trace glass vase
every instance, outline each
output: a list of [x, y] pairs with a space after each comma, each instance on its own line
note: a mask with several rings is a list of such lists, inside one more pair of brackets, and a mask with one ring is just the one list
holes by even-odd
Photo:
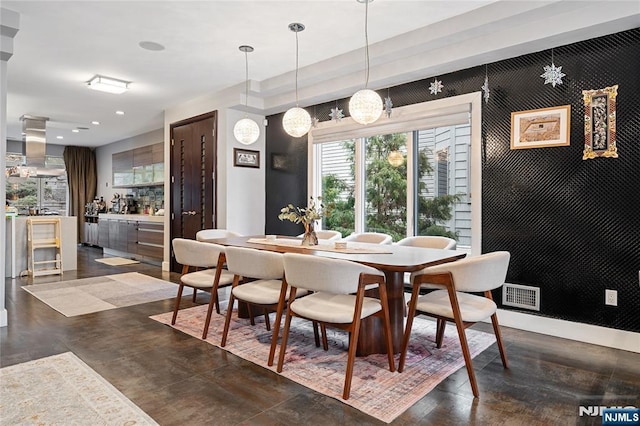
[[306, 246], [311, 246], [318, 245], [318, 239], [314, 230], [314, 224], [312, 223], [303, 223], [305, 230], [303, 237], [303, 239], [301, 245]]

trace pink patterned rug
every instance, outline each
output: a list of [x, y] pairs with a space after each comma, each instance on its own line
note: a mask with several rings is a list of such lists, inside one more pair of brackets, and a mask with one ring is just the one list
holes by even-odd
[[[356, 358], [350, 398], [346, 401], [341, 398], [344, 384], [348, 343], [347, 334], [339, 330], [327, 329], [330, 349], [326, 352], [315, 346], [311, 323], [294, 317], [292, 324], [283, 371], [281, 375], [318, 392], [336, 399], [380, 420], [389, 423], [423, 397], [447, 377], [465, 365], [455, 327], [451, 324], [447, 327], [442, 350], [435, 348], [435, 322], [417, 316], [414, 321], [404, 373], [390, 372], [386, 355], [373, 355]], [[267, 367], [267, 361], [271, 336], [264, 326], [264, 318], [256, 318], [256, 326], [250, 326], [249, 320], [239, 319], [234, 314], [225, 350], [275, 372], [277, 366]], [[201, 338], [207, 305], [180, 310], [175, 328], [196, 338]], [[467, 329], [467, 336], [472, 358], [496, 342], [493, 334]], [[225, 317], [214, 312], [207, 342], [219, 347]], [[171, 312], [149, 317], [159, 322], [170, 325]], [[396, 368], [400, 357], [396, 356]]]

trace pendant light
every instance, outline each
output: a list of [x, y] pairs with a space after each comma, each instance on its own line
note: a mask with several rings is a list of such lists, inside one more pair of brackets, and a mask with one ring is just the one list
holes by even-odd
[[302, 23], [292, 23], [287, 27], [296, 34], [296, 60], [295, 83], [296, 105], [295, 107], [291, 108], [284, 114], [283, 121], [283, 127], [286, 133], [294, 137], [300, 137], [308, 133], [311, 127], [312, 121], [309, 113], [298, 105], [298, 32], [304, 31], [305, 27]]
[[373, 123], [382, 115], [383, 105], [381, 97], [374, 91], [367, 88], [369, 79], [369, 65], [368, 28], [368, 3], [374, 0], [356, 0], [360, 3], [365, 3], [365, 45], [366, 67], [366, 72], [365, 87], [354, 94], [349, 101], [349, 112], [354, 121], [364, 125]]
[[[253, 120], [247, 116], [236, 123], [233, 129], [234, 135], [237, 141], [245, 145], [250, 145], [257, 141], [260, 133], [258, 124]], [[253, 46], [243, 45], [239, 47], [240, 51], [244, 52], [245, 56], [245, 68], [246, 72], [245, 85], [245, 107], [248, 107], [248, 89], [249, 85], [248, 70], [248, 53], [253, 52], [254, 50]]]

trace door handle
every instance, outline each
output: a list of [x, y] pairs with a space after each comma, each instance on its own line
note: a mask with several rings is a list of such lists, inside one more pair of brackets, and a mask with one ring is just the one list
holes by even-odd
[[182, 215], [190, 215], [192, 216], [197, 214], [197, 212], [195, 211], [184, 211], [183, 210]]

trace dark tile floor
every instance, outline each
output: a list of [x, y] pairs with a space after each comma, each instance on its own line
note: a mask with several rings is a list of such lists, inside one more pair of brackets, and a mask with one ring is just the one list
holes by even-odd
[[[199, 340], [185, 335], [148, 318], [151, 315], [171, 311], [174, 301], [166, 300], [67, 319], [20, 288], [34, 281], [24, 278], [6, 281], [6, 301], [10, 325], [0, 329], [0, 366], [7, 366], [67, 351], [72, 351], [162, 425], [233, 424], [297, 425], [378, 424], [382, 423], [336, 400], [317, 393]], [[473, 360], [481, 395], [473, 400], [465, 368], [451, 376], [397, 419], [393, 424], [482, 425], [535, 425], [600, 424], [601, 419], [578, 416], [580, 405], [640, 405], [640, 354], [606, 348], [502, 327], [511, 369], [503, 370], [496, 346], [492, 346]], [[179, 275], [161, 272], [159, 267], [144, 264], [112, 267], [93, 261], [102, 255], [100, 248], [79, 247], [78, 270], [65, 273], [64, 280], [135, 271], [177, 282]], [[57, 277], [37, 277], [36, 283], [61, 280]], [[184, 297], [182, 307], [192, 306], [191, 297]], [[209, 295], [201, 294], [196, 303], [206, 303]], [[485, 324], [479, 324], [474, 327], [490, 330]]]

